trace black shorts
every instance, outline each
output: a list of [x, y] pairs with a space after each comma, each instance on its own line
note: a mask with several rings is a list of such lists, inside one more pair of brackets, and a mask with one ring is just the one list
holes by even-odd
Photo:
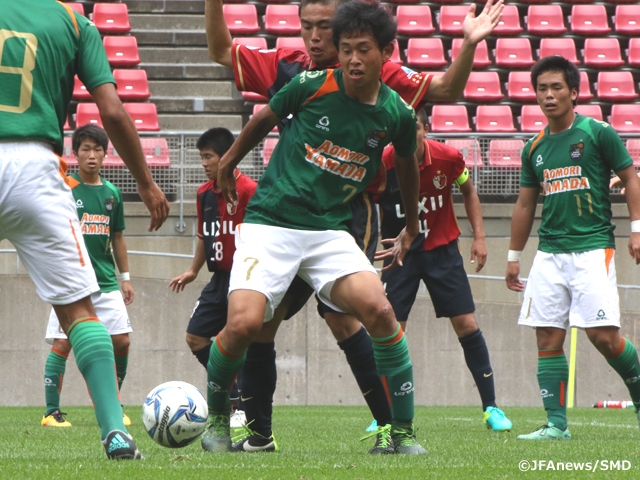
[[[228, 309], [228, 296], [230, 272], [216, 272], [211, 280], [205, 287], [196, 303], [187, 328], [187, 333], [198, 336], [208, 338], [216, 336], [226, 325]], [[307, 301], [313, 293], [313, 289], [297, 275], [287, 291], [286, 295], [291, 295], [292, 300], [284, 320], [289, 319], [305, 306]]]
[[453, 242], [430, 251], [421, 250], [409, 252], [404, 259], [402, 267], [397, 267], [382, 273], [382, 279], [388, 298], [399, 321], [407, 320], [418, 291], [420, 280], [424, 281], [434, 306], [437, 318], [445, 317], [450, 318], [469, 313], [474, 312], [475, 307], [468, 278], [464, 268], [463, 258], [459, 250], [458, 241]]

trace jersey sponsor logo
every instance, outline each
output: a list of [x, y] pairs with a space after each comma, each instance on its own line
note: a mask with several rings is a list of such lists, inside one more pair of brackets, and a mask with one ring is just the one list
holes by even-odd
[[568, 191], [585, 190], [590, 190], [589, 178], [581, 176], [581, 167], [576, 166], [553, 169], [544, 169], [543, 174], [544, 181], [541, 184], [543, 195], [549, 195]]
[[541, 155], [538, 155], [536, 159], [535, 167], [540, 166], [543, 164], [543, 159]]
[[323, 169], [341, 177], [350, 179], [361, 183], [367, 172], [366, 168], [354, 164], [364, 164], [370, 159], [367, 155], [347, 149], [338, 145], [334, 145], [331, 141], [325, 140], [320, 147], [315, 148], [306, 143], [305, 146], [307, 153], [305, 160]]
[[330, 123], [329, 119], [327, 116], [323, 116], [318, 122], [316, 125], [316, 128], [329, 132], [329, 128], [328, 128]]
[[386, 138], [387, 132], [378, 130], [373, 128], [371, 128], [368, 133], [366, 139], [366, 146], [372, 149], [375, 149], [379, 147], [381, 141], [382, 141]]
[[84, 207], [83, 203], [81, 199], [78, 199], [76, 202], [76, 208], [79, 209], [83, 209]]
[[[433, 182], [434, 186], [438, 189], [444, 189], [447, 185], [447, 179], [446, 175], [442, 174], [439, 174], [433, 178]], [[438, 173], [440, 173], [439, 170]]]
[[223, 235], [228, 234], [235, 234], [236, 226], [234, 220], [226, 220], [220, 221], [218, 220], [214, 222], [203, 222], [203, 236], [212, 236], [214, 237], [221, 234]]
[[[434, 211], [439, 208], [442, 208], [444, 203], [442, 194], [436, 197], [423, 197], [418, 204], [418, 215], [427, 214], [431, 211]], [[424, 234], [424, 237], [427, 238], [430, 230], [428, 227], [427, 218], [419, 218], [419, 233]], [[404, 218], [405, 216], [401, 204], [396, 204], [396, 214], [397, 218]]]
[[85, 213], [80, 221], [83, 235], [105, 235], [110, 236], [110, 217], [106, 215], [91, 214]]
[[115, 199], [112, 197], [110, 198], [105, 198], [104, 200], [104, 204], [107, 211], [112, 211], [115, 203]]
[[570, 145], [570, 155], [571, 159], [575, 161], [579, 161], [582, 158], [584, 149], [584, 144], [582, 141], [578, 143]]

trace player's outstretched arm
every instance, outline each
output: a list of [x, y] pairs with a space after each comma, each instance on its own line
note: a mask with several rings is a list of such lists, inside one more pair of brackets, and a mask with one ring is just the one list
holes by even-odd
[[[539, 192], [539, 188], [520, 187], [519, 197], [514, 208], [511, 224], [511, 234], [509, 250], [515, 252], [520, 252], [524, 249], [531, 231], [534, 219]], [[520, 264], [519, 259], [515, 260], [509, 259], [505, 278], [507, 286], [510, 290], [520, 292], [524, 290], [524, 285], [519, 278], [520, 268]]]
[[478, 195], [471, 178], [467, 178], [467, 180], [459, 186], [461, 192], [463, 196], [465, 210], [473, 231], [474, 239], [471, 248], [471, 263], [475, 263], [476, 258], [478, 262], [475, 272], [479, 272], [484, 266], [487, 259], [487, 251], [485, 239], [485, 233], [483, 225], [482, 211], [480, 201]]
[[200, 238], [197, 245], [190, 269], [170, 281], [169, 286], [174, 292], [178, 293], [184, 290], [185, 286], [195, 280], [199, 272], [206, 261], [204, 245], [204, 240]]
[[[126, 243], [123, 231], [118, 231], [113, 234], [111, 241], [113, 255], [117, 268], [120, 273], [129, 272], [128, 257]], [[125, 305], [128, 305], [132, 303], [134, 299], [134, 290], [130, 280], [123, 280], [121, 284], [121, 289], [123, 296]]]
[[115, 87], [112, 83], [107, 83], [97, 87], [90, 92], [99, 108], [101, 118], [105, 129], [114, 146], [121, 156], [136, 181], [139, 194], [151, 215], [151, 221], [148, 231], [158, 230], [167, 218], [169, 211], [169, 204], [163, 192], [153, 180], [145, 160], [135, 126], [131, 118], [124, 108], [116, 92]]
[[504, 0], [499, 0], [494, 4], [492, 0], [488, 0], [479, 16], [475, 16], [476, 5], [472, 4], [463, 23], [463, 32], [464, 38], [458, 55], [443, 76], [432, 78], [426, 97], [431, 100], [455, 100], [461, 96], [472, 68], [477, 44], [488, 36], [498, 24], [504, 7]]
[[251, 117], [231, 147], [220, 161], [217, 180], [217, 185], [227, 202], [237, 205], [238, 201], [238, 197], [235, 185], [235, 178], [234, 173], [235, 169], [241, 160], [266, 137], [271, 130], [280, 122], [280, 118], [274, 113], [270, 106], [266, 106]]
[[[632, 224], [632, 232], [629, 239], [628, 247], [631, 257], [635, 260], [636, 264], [640, 264], [640, 180], [633, 165], [632, 165], [616, 173], [621, 180], [625, 190], [626, 200]], [[636, 224], [632, 223], [635, 221], [639, 222]]]
[[230, 68], [232, 67], [232, 57], [231, 53], [232, 43], [232, 38], [228, 28], [224, 19], [223, 10], [223, 4], [222, 0], [206, 0], [205, 7], [205, 14], [206, 34], [209, 53], [211, 60]]

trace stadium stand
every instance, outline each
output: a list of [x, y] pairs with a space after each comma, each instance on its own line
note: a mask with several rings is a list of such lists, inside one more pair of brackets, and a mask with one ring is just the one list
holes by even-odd
[[266, 166], [268, 165], [272, 154], [274, 149], [278, 142], [278, 137], [269, 137], [264, 140], [262, 154], [263, 165]]
[[441, 38], [409, 38], [407, 45], [406, 54], [407, 62], [410, 66], [421, 69], [437, 68], [447, 65], [448, 63], [444, 56], [444, 48]]
[[232, 35], [249, 35], [258, 33], [261, 30], [258, 21], [257, 11], [255, 5], [251, 4], [223, 4], [223, 10], [225, 21]]
[[629, 40], [628, 48], [626, 52], [627, 56], [627, 64], [632, 67], [640, 67], [640, 37], [634, 37]]
[[[267, 49], [268, 47], [267, 41], [265, 37], [234, 37], [232, 40], [233, 44], [238, 44], [247, 46], [251, 48], [262, 49]], [[294, 39], [285, 37], [283, 38], [278, 38], [278, 40], [292, 40]]]
[[620, 44], [618, 38], [586, 38], [584, 44], [583, 58], [585, 66], [599, 68], [612, 68], [622, 66], [625, 62], [621, 56]]
[[399, 5], [396, 11], [396, 16], [398, 24], [398, 35], [405, 35], [426, 36], [436, 31], [433, 25], [431, 10], [428, 5]]
[[536, 97], [534, 89], [531, 83], [531, 76], [529, 71], [518, 71], [516, 72], [510, 72], [509, 75], [507, 85], [507, 94], [510, 100], [520, 102], [536, 102]]
[[[473, 68], [481, 68], [490, 66], [492, 63], [490, 59], [489, 60], [488, 48], [486, 40], [484, 40], [477, 45], [475, 53], [474, 58]], [[452, 40], [451, 55], [451, 61], [454, 61], [458, 54], [460, 50], [462, 43], [462, 38], [455, 38]]]
[[635, 4], [633, 5], [617, 5], [616, 7], [614, 19], [614, 29], [616, 34], [629, 35], [640, 35], [640, 5]]
[[109, 63], [113, 67], [133, 67], [138, 65], [141, 61], [138, 48], [137, 40], [135, 36], [103, 36], [103, 42]]
[[67, 6], [68, 5], [82, 16], [85, 16], [85, 13], [84, 4], [79, 2], [67, 2]]
[[578, 100], [583, 101], [588, 101], [594, 98], [594, 94], [592, 92], [591, 86], [587, 72], [583, 70], [580, 73], [580, 85], [579, 89]]
[[609, 122], [616, 131], [620, 133], [640, 133], [640, 109], [638, 105], [626, 104], [614, 104], [611, 108], [611, 114], [609, 120]]
[[568, 30], [565, 26], [563, 13], [560, 5], [532, 5], [528, 7], [527, 20], [527, 30], [528, 34], [545, 36], [552, 35], [560, 35]]
[[128, 33], [131, 29], [127, 5], [123, 3], [95, 3], [93, 9], [92, 21], [101, 33], [111, 35]]
[[437, 104], [433, 106], [430, 121], [430, 132], [470, 132], [469, 119], [466, 106], [462, 105], [441, 105]]
[[[276, 48], [285, 48], [303, 51], [306, 51], [304, 41], [302, 37], [278, 37], [275, 44]], [[264, 39], [266, 45], [266, 39], [262, 38]], [[267, 48], [266, 46], [263, 48]]]
[[608, 20], [606, 10], [604, 5], [573, 5], [570, 18], [571, 33], [588, 36], [595, 35], [603, 35], [609, 33], [611, 29], [608, 24]]
[[465, 139], [455, 138], [445, 140], [445, 144], [450, 146], [459, 150], [463, 156], [467, 168], [482, 168], [484, 165], [482, 161], [482, 151], [478, 142], [474, 139]]
[[520, 130], [523, 132], [528, 132], [537, 133], [549, 123], [537, 104], [535, 105], [524, 105], [521, 107], [520, 124]]
[[80, 126], [91, 123], [97, 125], [102, 126], [102, 123], [97, 105], [94, 103], [80, 103], [77, 108], [76, 117], [76, 126]]
[[606, 71], [598, 73], [596, 93], [600, 100], [615, 102], [635, 100], [639, 96], [636, 91], [632, 73], [628, 71]]
[[116, 81], [118, 96], [124, 101], [141, 101], [149, 99], [150, 95], [147, 75], [145, 70], [141, 69], [114, 69], [113, 74]]
[[495, 59], [495, 65], [500, 67], [511, 68], [524, 68], [532, 66], [535, 63], [532, 56], [532, 48], [529, 38], [498, 38], [496, 41], [496, 46], [494, 55]]
[[266, 10], [263, 20], [266, 33], [274, 35], [299, 35], [301, 30], [301, 24], [299, 14], [299, 10], [297, 5], [287, 4], [289, 5], [267, 5]]
[[161, 130], [158, 120], [157, 110], [155, 104], [151, 103], [124, 103], [125, 110], [127, 111], [132, 118], [138, 131], [157, 131]]
[[561, 37], [563, 38], [544, 38], [540, 39], [540, 46], [538, 52], [538, 58], [541, 58], [552, 55], [560, 55], [566, 58], [576, 65], [580, 64], [580, 61], [577, 56], [576, 45], [573, 38]]
[[504, 98], [501, 89], [499, 75], [497, 72], [488, 72], [476, 71], [471, 73], [464, 90], [463, 97], [467, 100], [478, 102], [489, 102], [498, 101]]
[[519, 12], [517, 6], [513, 5], [505, 5], [502, 13], [502, 17], [499, 23], [493, 31], [493, 35], [502, 36], [516, 35], [521, 33], [524, 29], [521, 25]]
[[488, 161], [488, 166], [500, 167], [520, 168], [521, 164], [520, 156], [523, 148], [524, 148], [524, 141], [519, 139], [494, 139], [489, 142]]
[[464, 5], [443, 5], [440, 9], [438, 20], [438, 29], [442, 34], [449, 35], [462, 35], [462, 24], [468, 11], [468, 6]]
[[510, 105], [482, 105], [477, 107], [476, 111], [475, 126], [475, 131], [480, 132], [507, 133], [516, 131], [513, 121], [513, 117]]
[[581, 114], [586, 116], [591, 117], [597, 120], [603, 121], [604, 119], [601, 106], [594, 104], [589, 104], [583, 105], [579, 104], [575, 107], [574, 111]]
[[626, 142], [626, 147], [630, 154], [632, 158], [635, 167], [640, 168], [640, 138], [629, 138]]

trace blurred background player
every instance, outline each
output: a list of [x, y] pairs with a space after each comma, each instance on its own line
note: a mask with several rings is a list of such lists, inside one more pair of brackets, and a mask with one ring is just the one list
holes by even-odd
[[[133, 302], [134, 294], [129, 275], [127, 250], [124, 234], [125, 226], [122, 195], [118, 188], [99, 174], [108, 146], [108, 136], [100, 126], [89, 124], [76, 129], [72, 137], [72, 150], [78, 162], [79, 171], [69, 176], [68, 181], [73, 193], [86, 247], [100, 287], [99, 291], [91, 295], [91, 300], [95, 308], [97, 316], [110, 334], [114, 351], [118, 388], [120, 391], [127, 371], [130, 341], [129, 334], [132, 330], [126, 307]], [[45, 395], [47, 407], [40, 425], [56, 427], [70, 427], [71, 423], [64, 418], [65, 414], [60, 411], [60, 396], [68, 356], [72, 347], [60, 326], [56, 313], [52, 308], [46, 333], [46, 340], [53, 345], [46, 362], [44, 379]], [[126, 427], [132, 423], [129, 417], [123, 413], [123, 421]], [[122, 281], [121, 292], [115, 270], [116, 264]]]
[[123, 423], [123, 414], [118, 395], [112, 341], [104, 325], [98, 320], [90, 298], [99, 288], [83, 239], [72, 194], [65, 180], [66, 165], [59, 156], [62, 152], [62, 133], [76, 73], [93, 97], [108, 135], [137, 182], [138, 192], [151, 214], [150, 230], [157, 230], [167, 218], [169, 206], [163, 193], [153, 180], [146, 163], [135, 127], [116, 93], [115, 84], [99, 33], [92, 23], [63, 3], [46, 0], [0, 0], [0, 40], [2, 44], [0, 106], [0, 238], [6, 238], [14, 245], [42, 300], [52, 304], [60, 323], [74, 350], [77, 364], [85, 380], [94, 405], [104, 447], [109, 459], [142, 458], [136, 445]]
[[[405, 258], [403, 266], [383, 271], [382, 278], [387, 296], [402, 327], [406, 332], [406, 323], [415, 300], [421, 279], [426, 284], [437, 318], [448, 317], [463, 349], [466, 363], [473, 377], [481, 398], [484, 423], [495, 432], [511, 430], [512, 424], [496, 404], [493, 372], [486, 343], [475, 317], [475, 307], [458, 242], [460, 231], [453, 208], [452, 187], [456, 184], [463, 196], [465, 209], [474, 234], [471, 250], [471, 263], [478, 262], [476, 272], [480, 271], [486, 262], [487, 254], [480, 201], [460, 151], [441, 143], [427, 139], [427, 116], [424, 108], [417, 111], [416, 136], [417, 148], [416, 153], [420, 174], [419, 212], [420, 216], [420, 233], [413, 243]], [[378, 199], [381, 212], [381, 231], [383, 243], [391, 242], [404, 228], [404, 213], [394, 166], [394, 149], [392, 145], [385, 150], [383, 159], [387, 172], [386, 190]], [[380, 251], [376, 259], [386, 258], [388, 251]], [[391, 263], [387, 258], [385, 265]]]
[[[610, 125], [574, 112], [580, 85], [579, 71], [570, 61], [560, 56], [542, 58], [532, 67], [531, 80], [540, 107], [548, 121], [548, 126], [527, 142], [522, 153], [522, 170], [519, 196], [513, 212], [506, 281], [508, 289], [525, 293], [518, 324], [535, 328], [538, 351], [538, 382], [548, 422], [533, 433], [517, 436], [524, 440], [569, 440], [571, 436], [567, 423], [566, 387], [569, 369], [563, 346], [568, 326], [584, 329], [590, 341], [625, 382], [640, 420], [640, 369], [634, 344], [620, 335], [620, 316], [615, 264], [615, 244], [609, 188], [611, 170], [615, 171], [626, 189], [626, 198], [631, 220], [631, 233], [628, 244], [629, 255], [640, 264], [640, 183], [631, 158], [620, 138]], [[541, 194], [543, 201], [538, 248], [528, 278], [526, 289], [519, 279], [521, 253], [530, 235], [538, 198]]]
[[[223, 15], [222, 0], [206, 0], [205, 13], [208, 46], [211, 59], [234, 70], [236, 85], [240, 91], [251, 91], [270, 98], [300, 72], [339, 67], [338, 52], [332, 40], [331, 20], [337, 7], [350, 0], [302, 0], [300, 4], [301, 32], [307, 51], [281, 49], [258, 50], [234, 44]], [[463, 24], [464, 38], [460, 53], [444, 75], [434, 77], [429, 74], [418, 73], [389, 61], [383, 63], [381, 77], [385, 84], [400, 94], [405, 101], [415, 108], [422, 106], [428, 100], [455, 100], [461, 95], [471, 70], [477, 44], [489, 35], [498, 23], [503, 8], [501, 0], [495, 3], [490, 0], [479, 15], [475, 17], [475, 5], [471, 6]], [[391, 416], [387, 398], [375, 367], [371, 340], [357, 318], [336, 312], [319, 302], [318, 309], [330, 328], [346, 358], [374, 419], [373, 428], [377, 424], [384, 426], [390, 422]], [[370, 193], [355, 195], [350, 204], [354, 214], [349, 229], [358, 244], [373, 262], [378, 240], [377, 214]], [[258, 352], [248, 351], [247, 360], [255, 369], [270, 368], [269, 362], [274, 356], [265, 344]], [[381, 432], [369, 453], [388, 453], [392, 450], [385, 435]], [[245, 384], [246, 376], [241, 378], [241, 390], [252, 398], [259, 394], [253, 385]], [[272, 433], [260, 428], [257, 421], [254, 430], [268, 436]], [[259, 437], [249, 435], [248, 440], [253, 448]], [[245, 405], [248, 421], [253, 420], [249, 405]], [[274, 384], [269, 388], [273, 397]], [[256, 372], [256, 378], [266, 377]], [[253, 357], [259, 352], [263, 357]], [[288, 120], [284, 119], [280, 127]], [[265, 338], [265, 342], [274, 340]]]

